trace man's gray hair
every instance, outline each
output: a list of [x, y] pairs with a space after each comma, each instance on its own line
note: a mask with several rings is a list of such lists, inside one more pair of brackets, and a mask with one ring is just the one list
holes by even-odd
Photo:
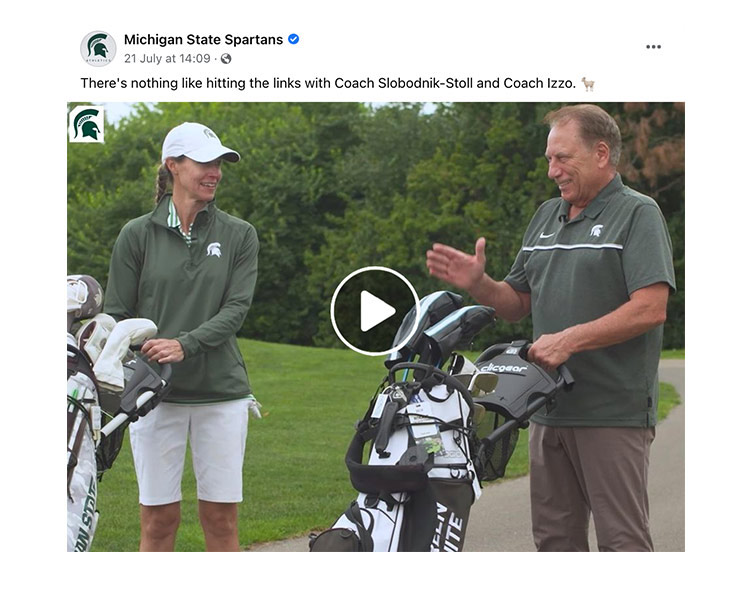
[[620, 131], [615, 121], [608, 113], [598, 106], [590, 104], [580, 104], [578, 105], [566, 106], [554, 111], [548, 112], [544, 119], [544, 123], [548, 124], [550, 128], [560, 124], [564, 124], [570, 121], [576, 121], [579, 125], [583, 140], [592, 146], [599, 141], [605, 142], [610, 149], [610, 164], [617, 166], [621, 154], [622, 144]]

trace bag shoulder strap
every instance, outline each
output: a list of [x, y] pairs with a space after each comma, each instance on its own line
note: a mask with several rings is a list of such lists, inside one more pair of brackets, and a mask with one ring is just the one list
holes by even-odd
[[98, 391], [99, 386], [93, 370], [93, 365], [88, 355], [83, 351], [69, 344], [67, 346], [67, 377], [69, 378], [78, 372], [88, 377], [92, 382]]
[[369, 528], [365, 527], [360, 507], [355, 500], [347, 509], [344, 514], [346, 518], [355, 524], [362, 549], [361, 550], [365, 552], [373, 552], [374, 548], [374, 544], [372, 536], [373, 523], [371, 519]]

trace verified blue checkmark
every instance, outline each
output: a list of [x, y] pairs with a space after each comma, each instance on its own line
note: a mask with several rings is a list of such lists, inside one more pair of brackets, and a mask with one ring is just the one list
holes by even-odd
[[290, 44], [297, 44], [299, 41], [299, 35], [295, 34], [291, 34], [288, 36], [288, 40]]

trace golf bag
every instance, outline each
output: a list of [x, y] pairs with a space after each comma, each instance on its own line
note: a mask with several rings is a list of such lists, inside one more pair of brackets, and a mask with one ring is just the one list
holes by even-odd
[[[312, 551], [352, 550], [373, 551], [461, 551], [470, 507], [480, 493], [479, 484], [472, 460], [475, 444], [472, 430], [474, 409], [470, 394], [464, 386], [438, 368], [408, 362], [394, 365], [390, 370], [385, 387], [372, 401], [367, 413], [359, 423], [346, 455], [346, 462], [354, 488], [361, 493], [331, 529], [317, 536], [310, 546]], [[397, 380], [395, 374], [404, 371], [421, 373], [421, 380]], [[367, 443], [372, 445], [367, 464], [361, 463]]]
[[[461, 300], [440, 292], [424, 298], [420, 330], [406, 346], [385, 360], [389, 373], [358, 426], [346, 455], [346, 465], [358, 496], [330, 529], [310, 536], [310, 551], [462, 551], [471, 506], [481, 495], [480, 483], [503, 477], [518, 438], [519, 430], [528, 426], [529, 418], [543, 406], [554, 407], [557, 394], [573, 387], [573, 379], [564, 364], [558, 368], [556, 378], [525, 358], [531, 343], [521, 341], [491, 346], [472, 363], [454, 351], [467, 348], [473, 336], [494, 320], [494, 309], [477, 305], [459, 308]], [[370, 446], [366, 465], [362, 461], [366, 446]], [[447, 372], [439, 369], [447, 362]]]
[[117, 323], [110, 317], [101, 313], [101, 289], [91, 276], [68, 276], [67, 389], [67, 507], [67, 551], [88, 551], [92, 544], [98, 520], [97, 500], [98, 484], [104, 472], [111, 467], [120, 451], [126, 425], [149, 412], [167, 393], [171, 367], [167, 365], [161, 366], [159, 375], [142, 359], [134, 355], [130, 349], [156, 333], [156, 325], [145, 319], [130, 319]]
[[69, 342], [68, 347], [68, 530], [68, 551], [88, 551], [92, 543], [98, 519], [97, 500], [98, 483], [102, 478], [104, 472], [112, 467], [120, 451], [127, 425], [152, 410], [168, 392], [171, 368], [168, 364], [160, 367], [160, 374], [151, 368], [141, 357], [134, 356], [122, 363], [125, 388], [120, 392], [113, 392], [103, 388], [94, 371], [94, 365], [85, 353]]
[[[345, 459], [352, 484], [360, 494], [330, 529], [310, 537], [310, 551], [462, 551], [470, 507], [481, 494], [477, 472], [473, 463], [478, 443], [474, 431], [474, 404], [467, 386], [437, 367], [453, 347], [465, 347], [479, 330], [493, 321], [494, 309], [476, 306], [457, 309], [461, 299], [445, 292], [423, 298], [421, 316], [417, 321], [421, 330], [409, 343], [386, 360], [388, 374], [363, 418], [359, 421]], [[415, 322], [413, 313], [409, 313], [402, 324]], [[369, 452], [367, 463], [362, 462], [368, 444]], [[417, 358], [419, 362], [402, 360]]]
[[75, 340], [69, 335], [67, 350], [67, 397], [68, 401], [67, 416], [68, 445], [67, 482], [68, 511], [67, 518], [67, 551], [87, 551], [91, 545], [98, 518], [96, 510], [97, 481], [96, 445], [100, 436], [101, 422], [101, 411], [99, 405], [97, 383], [88, 357], [75, 346]]

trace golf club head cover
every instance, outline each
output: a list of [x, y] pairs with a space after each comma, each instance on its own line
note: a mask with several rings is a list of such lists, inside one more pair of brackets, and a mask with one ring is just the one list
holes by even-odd
[[94, 373], [101, 386], [113, 391], [122, 391], [124, 387], [124, 379], [123, 362], [129, 351], [131, 345], [138, 345], [157, 334], [157, 326], [150, 319], [136, 318], [117, 322], [98, 358], [94, 366]]
[[84, 321], [76, 334], [77, 346], [79, 349], [85, 351], [92, 363], [96, 363], [105, 345], [108, 338], [117, 323], [114, 318], [104, 313], [99, 313], [91, 319]]
[[87, 275], [68, 275], [66, 279], [67, 289], [67, 322], [68, 332], [72, 332], [72, 327], [76, 320], [91, 318], [102, 310], [103, 298], [103, 291], [97, 280], [91, 276]]
[[423, 297], [420, 301], [420, 314], [417, 319], [417, 307], [415, 306], [406, 314], [393, 340], [392, 347], [397, 346], [413, 328], [415, 321], [417, 327], [412, 337], [397, 351], [390, 354], [385, 363], [387, 367], [410, 358], [410, 356], [418, 351], [420, 342], [426, 329], [438, 322], [452, 312], [460, 308], [463, 302], [462, 296], [448, 291], [438, 291]]
[[453, 350], [467, 348], [476, 334], [494, 321], [495, 311], [492, 307], [476, 305], [461, 308], [450, 314], [438, 323], [428, 329], [424, 333], [430, 343], [431, 359], [424, 362], [437, 365], [448, 359]]

